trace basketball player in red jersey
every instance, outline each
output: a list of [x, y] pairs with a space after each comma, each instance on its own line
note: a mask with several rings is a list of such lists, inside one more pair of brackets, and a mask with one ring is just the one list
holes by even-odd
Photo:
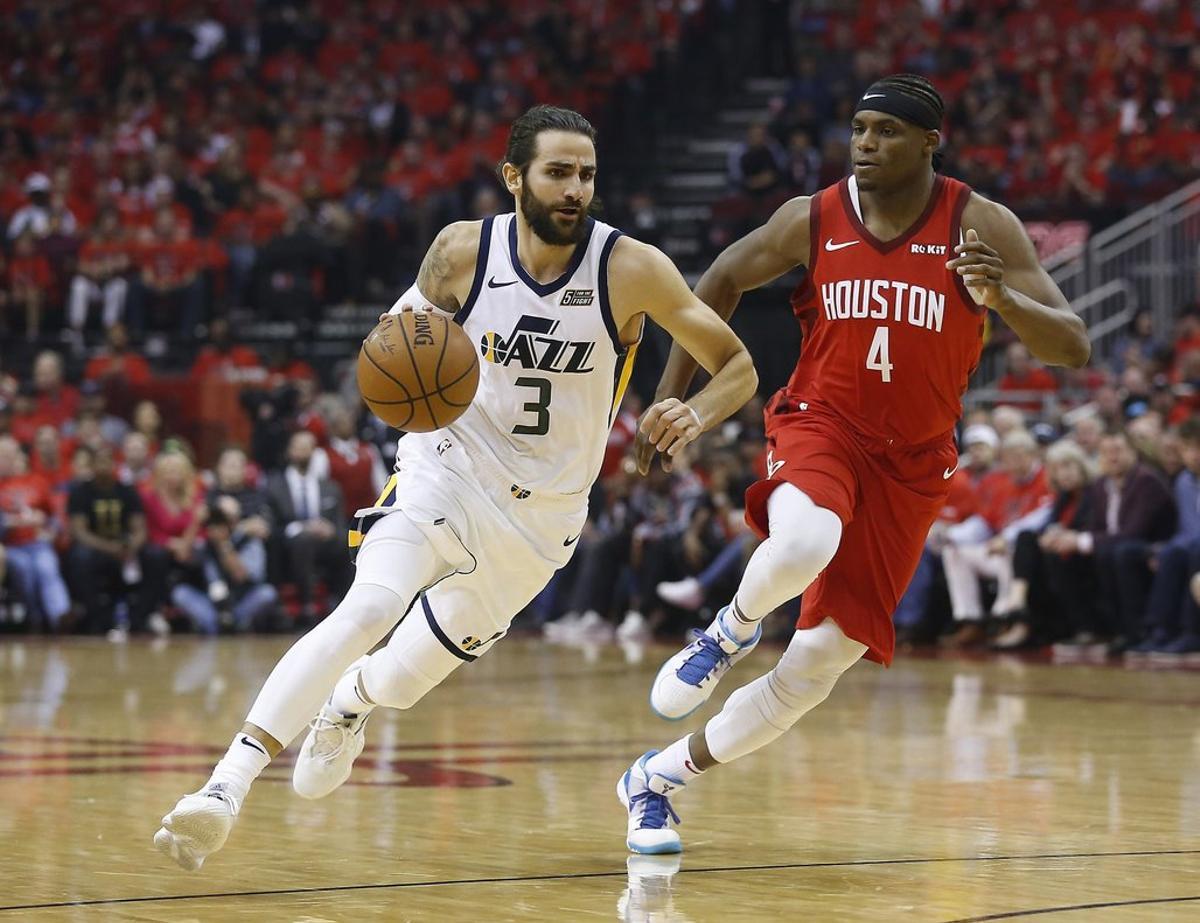
[[[741, 294], [804, 264], [808, 274], [791, 299], [804, 333], [801, 355], [788, 385], [772, 398], [765, 411], [769, 453], [765, 478], [746, 493], [747, 520], [765, 540], [753, 554], [736, 594], [708, 629], [662, 667], [651, 691], [651, 705], [663, 718], [680, 719], [703, 705], [724, 673], [758, 643], [763, 616], [804, 592], [796, 634], [773, 670], [734, 692], [703, 730], [640, 757], [618, 782], [618, 795], [629, 811], [628, 847], [640, 853], [678, 852], [681, 848], [667, 796], [712, 767], [739, 758], [771, 742], [827, 697], [838, 677], [862, 657], [888, 665], [895, 649], [891, 615], [917, 565], [927, 533], [944, 501], [958, 461], [953, 433], [969, 378], [978, 361], [986, 310], [994, 310], [1039, 359], [1052, 364], [1082, 367], [1091, 354], [1086, 329], [1036, 258], [1033, 246], [1013, 213], [933, 169], [944, 105], [934, 87], [920, 76], [897, 75], [875, 82], [860, 98], [852, 122], [853, 175], [811, 196], [789, 200], [764, 225], [725, 250], [697, 284], [696, 295], [728, 320]], [[676, 347], [660, 382], [657, 399], [684, 396], [697, 365]], [[639, 441], [639, 467], [648, 471], [656, 433]]]

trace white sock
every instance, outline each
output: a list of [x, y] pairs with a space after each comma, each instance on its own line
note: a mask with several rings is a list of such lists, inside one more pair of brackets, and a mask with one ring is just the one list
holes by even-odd
[[218, 783], [224, 784], [227, 791], [240, 802], [244, 799], [251, 785], [270, 762], [271, 758], [268, 754], [265, 746], [259, 741], [243, 733], [238, 733], [234, 738], [224, 757], [220, 760], [214, 769], [206, 786]]
[[762, 618], [752, 618], [744, 614], [735, 595], [729, 606], [725, 609], [720, 617], [721, 630], [727, 635], [742, 644], [748, 642], [758, 630]]
[[368, 713], [376, 707], [376, 703], [365, 700], [360, 690], [362, 671], [360, 667], [343, 675], [336, 684], [330, 699], [330, 705], [336, 711], [347, 716], [358, 716]]
[[697, 769], [691, 757], [689, 746], [690, 735], [678, 740], [649, 759], [645, 767], [648, 775], [660, 774], [685, 785], [704, 771]]

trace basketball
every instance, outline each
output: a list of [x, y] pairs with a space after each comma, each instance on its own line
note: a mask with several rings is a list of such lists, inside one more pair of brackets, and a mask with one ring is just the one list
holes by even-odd
[[389, 315], [377, 325], [363, 342], [357, 362], [357, 383], [364, 402], [382, 420], [395, 428], [411, 432], [428, 432], [450, 424], [461, 416], [473, 399], [478, 385], [480, 372], [478, 359], [467, 334], [447, 317], [429, 313], [406, 311], [397, 315]]

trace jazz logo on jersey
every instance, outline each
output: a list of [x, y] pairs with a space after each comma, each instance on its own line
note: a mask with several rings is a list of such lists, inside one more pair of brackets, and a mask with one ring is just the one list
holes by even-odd
[[486, 361], [507, 367], [515, 364], [520, 368], [567, 374], [580, 374], [595, 371], [589, 363], [595, 345], [594, 341], [570, 341], [557, 338], [553, 335], [561, 323], [557, 319], [523, 315], [506, 338], [493, 331], [485, 332], [479, 341], [482, 358]]
[[594, 290], [590, 289], [569, 289], [564, 292], [559, 304], [566, 307], [589, 306], [593, 304], [594, 296]]
[[945, 309], [945, 294], [904, 282], [882, 279], [854, 279], [821, 284], [821, 297], [827, 320], [838, 320], [852, 318], [870, 318], [876, 320], [891, 320], [895, 323], [906, 323], [941, 333]]

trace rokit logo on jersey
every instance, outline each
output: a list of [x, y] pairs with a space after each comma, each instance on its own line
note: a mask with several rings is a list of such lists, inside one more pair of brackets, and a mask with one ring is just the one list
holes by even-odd
[[947, 255], [947, 245], [939, 244], [912, 243], [910, 250], [911, 254], [926, 255]]
[[594, 289], [568, 289], [564, 293], [560, 301], [560, 306], [569, 307], [579, 307], [592, 305], [594, 300]]
[[567, 341], [553, 336], [561, 322], [554, 319], [523, 315], [507, 337], [501, 337], [498, 333], [490, 331], [483, 334], [480, 340], [481, 357], [486, 361], [507, 367], [516, 363], [520, 368], [567, 374], [580, 374], [595, 371], [589, 360], [596, 344], [591, 341]]

